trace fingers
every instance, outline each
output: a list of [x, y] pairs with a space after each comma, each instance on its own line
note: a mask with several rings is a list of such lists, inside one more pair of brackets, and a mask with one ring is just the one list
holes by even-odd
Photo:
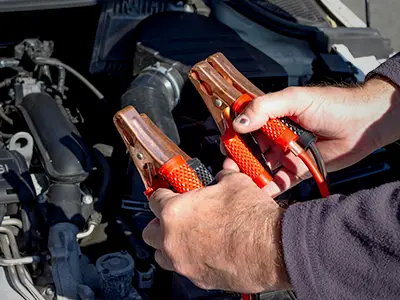
[[282, 161], [283, 159], [286, 155], [277, 145], [273, 145], [265, 154], [264, 152], [264, 156], [266, 160], [267, 164], [272, 171], [276, 170], [278, 168], [282, 165]]
[[161, 218], [161, 212], [163, 209], [165, 205], [165, 201], [167, 201], [176, 196], [176, 193], [168, 189], [157, 189], [152, 195], [149, 200], [149, 206], [150, 208], [157, 218]]
[[274, 177], [274, 180], [265, 187], [263, 189], [270, 197], [274, 198], [278, 196], [289, 189], [293, 187], [302, 181], [302, 179], [292, 172], [285, 168], [283, 168], [277, 172]]
[[220, 150], [223, 155], [228, 156], [227, 150], [226, 150], [225, 146], [221, 140], [220, 142]]
[[301, 88], [289, 88], [282, 91], [265, 95], [254, 99], [246, 108], [243, 113], [236, 118], [233, 123], [235, 130], [240, 133], [248, 133], [257, 130], [262, 127], [263, 124], [270, 119], [283, 117], [286, 116], [295, 116], [306, 109], [313, 101], [307, 97], [301, 97]]
[[156, 249], [162, 249], [162, 244], [163, 238], [159, 220], [157, 219], [153, 219], [146, 227], [143, 231], [142, 234], [143, 239], [145, 243], [152, 247]]
[[269, 150], [269, 148], [276, 144], [270, 139], [266, 138], [265, 134], [263, 132], [259, 131], [256, 132], [252, 134], [255, 136], [255, 137], [259, 146], [260, 150], [264, 153]]
[[223, 164], [223, 169], [226, 170], [231, 170], [236, 172], [240, 172], [240, 170], [237, 164], [230, 158], [226, 158]]
[[155, 255], [155, 260], [161, 268], [162, 268], [169, 271], [174, 271], [174, 268], [172, 263], [170, 259], [166, 256], [165, 252], [158, 250], [156, 250]]

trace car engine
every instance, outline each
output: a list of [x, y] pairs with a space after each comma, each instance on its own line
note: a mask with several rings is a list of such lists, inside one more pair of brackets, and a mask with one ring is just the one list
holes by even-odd
[[[13, 24], [0, 40], [0, 284], [3, 299], [18, 300], [117, 299], [241, 299], [241, 295], [217, 290], [202, 290], [180, 275], [162, 270], [154, 261], [153, 250], [143, 242], [140, 232], [153, 217], [144, 194], [143, 183], [112, 123], [113, 113], [130, 104], [141, 113], [146, 113], [165, 134], [191, 156], [199, 158], [214, 175], [221, 169], [223, 157], [219, 149], [219, 132], [202, 101], [188, 81], [187, 72], [195, 63], [216, 52], [222, 52], [241, 72], [266, 93], [277, 91], [289, 86], [335, 83], [357, 84], [360, 80], [360, 70], [335, 49], [335, 45], [345, 44], [356, 57], [375, 55], [378, 61], [388, 58], [392, 50], [375, 29], [332, 28], [318, 7], [313, 8], [305, 16], [289, 7], [277, 7], [279, 1], [269, 1], [256, 11], [257, 1], [185, 1], [151, 0], [119, 1], [42, 1], [38, 4], [16, 5], [14, 0], [0, 5], [0, 27]], [[376, 152], [352, 167], [329, 175], [332, 192], [346, 194], [398, 179], [398, 165], [395, 158], [399, 146], [395, 143]], [[278, 199], [289, 203], [314, 199], [319, 195], [311, 179], [287, 192]], [[296, 299], [292, 290], [258, 294], [256, 299]], [[362, 47], [354, 38], [361, 35], [369, 47]]]

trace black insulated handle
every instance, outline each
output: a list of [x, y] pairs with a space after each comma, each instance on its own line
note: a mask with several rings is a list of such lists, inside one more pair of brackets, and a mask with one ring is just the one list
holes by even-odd
[[303, 128], [298, 124], [287, 117], [286, 117], [279, 119], [290, 129], [299, 137], [298, 142], [298, 144], [306, 150], [308, 150], [311, 143], [313, 143], [317, 141], [317, 137], [311, 132], [306, 130]]
[[206, 186], [207, 186], [215, 184], [215, 179], [213, 176], [200, 160], [196, 158], [193, 158], [193, 159], [187, 162], [190, 168], [194, 170], [196, 174], [205, 187]]

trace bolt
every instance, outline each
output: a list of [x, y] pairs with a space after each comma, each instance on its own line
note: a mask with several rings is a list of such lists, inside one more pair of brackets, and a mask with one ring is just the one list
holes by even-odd
[[47, 197], [43, 194], [39, 194], [37, 198], [37, 202], [41, 204], [45, 203], [47, 201]]
[[142, 153], [138, 153], [137, 156], [138, 159], [141, 160], [144, 158], [143, 154]]
[[83, 203], [88, 205], [92, 203], [93, 201], [93, 197], [90, 195], [84, 195], [82, 198]]
[[221, 107], [223, 103], [220, 99], [216, 99], [215, 102], [216, 107]]
[[49, 296], [53, 297], [55, 293], [52, 287], [47, 287], [45, 290], [45, 294]]

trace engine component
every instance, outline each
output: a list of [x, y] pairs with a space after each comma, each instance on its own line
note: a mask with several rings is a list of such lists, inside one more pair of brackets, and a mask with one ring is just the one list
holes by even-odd
[[138, 293], [132, 288], [131, 281], [134, 274], [134, 262], [132, 258], [128, 253], [123, 252], [121, 253], [117, 253], [107, 254], [99, 258], [96, 263], [97, 270], [101, 279], [101, 286], [103, 293], [104, 300], [137, 299], [142, 299]]
[[91, 235], [95, 229], [101, 222], [102, 216], [100, 213], [96, 212], [94, 212], [90, 217], [88, 223], [88, 229], [84, 231], [77, 234], [77, 240], [78, 240], [82, 239]]
[[8, 282], [7, 277], [5, 272], [5, 268], [0, 268], [0, 289], [2, 293], [2, 297], [4, 297], [4, 299], [13, 300], [24, 300], [24, 298], [18, 293], [14, 290]]
[[111, 1], [104, 5], [99, 21], [94, 46], [90, 68], [90, 73], [96, 73], [105, 72], [115, 74], [127, 73], [133, 57], [134, 47], [133, 35], [132, 33], [139, 22], [146, 18], [150, 15], [166, 11], [177, 10], [184, 11], [184, 5], [168, 0], [119, 0], [115, 1]]
[[136, 286], [140, 289], [148, 289], [152, 287], [154, 283], [154, 279], [156, 270], [155, 266], [151, 264], [149, 269], [146, 271], [142, 271], [138, 269], [135, 269], [135, 275], [134, 277]]
[[25, 132], [18, 132], [12, 136], [9, 142], [9, 150], [14, 150], [18, 152], [22, 155], [24, 156], [26, 162], [28, 167], [30, 166], [31, 161], [33, 153], [33, 144], [34, 146], [33, 138], [29, 133]]
[[35, 198], [35, 195], [31, 178], [26, 163], [22, 155], [15, 151], [9, 151], [3, 148], [4, 149], [0, 149], [0, 203], [3, 204], [17, 203], [22, 202], [26, 203]]
[[287, 74], [283, 67], [271, 58], [241, 39], [237, 33], [227, 26], [214, 19], [194, 14], [175, 12], [167, 12], [165, 13], [151, 16], [140, 23], [136, 30], [137, 42], [142, 46], [152, 49], [160, 55], [168, 59], [179, 62], [188, 66], [192, 66], [196, 63], [217, 52], [223, 52], [227, 57], [246, 77], [251, 79], [254, 83], [259, 84], [262, 89], [266, 91], [275, 91], [283, 88], [287, 86], [288, 79]]
[[213, 1], [212, 4], [213, 11], [217, 19], [237, 32], [242, 39], [273, 59], [281, 65], [288, 74], [289, 85], [299, 85], [302, 80], [309, 79], [313, 74], [312, 65], [315, 55], [306, 40], [299, 39], [282, 35], [268, 29], [253, 21], [234, 9], [224, 1]]
[[66, 184], [61, 183], [57, 184], [54, 184], [50, 186], [46, 194], [49, 204], [48, 213], [49, 223], [52, 224], [64, 222], [71, 222], [81, 228], [84, 224], [86, 219], [90, 216], [91, 212], [91, 206], [87, 205], [82, 205], [82, 193], [78, 185], [74, 184]]
[[[18, 276], [18, 274], [15, 266], [11, 266], [7, 267], [7, 274], [10, 279], [10, 283], [17, 293], [22, 296], [22, 299], [29, 300], [30, 298], [30, 294], [28, 290], [26, 288], [21, 282]], [[12, 255], [8, 243], [7, 245], [7, 240], [6, 236], [2, 235], [0, 237], [0, 242], [2, 251], [6, 259], [11, 259]]]
[[174, 67], [170, 67], [164, 64], [157, 63], [144, 69], [131, 84], [129, 90], [121, 97], [121, 106], [124, 107], [131, 105], [140, 113], [144, 113], [172, 140], [178, 144], [180, 140], [178, 131], [172, 115], [172, 111], [179, 101], [181, 90], [184, 84], [184, 80], [178, 71]]
[[33, 136], [41, 157], [46, 173], [51, 180], [58, 182], [78, 183], [86, 179], [91, 168], [91, 161], [89, 152], [75, 126], [70, 122], [64, 109], [51, 97], [47, 94], [43, 93], [32, 93], [23, 98], [18, 107], [22, 114]]
[[76, 237], [78, 230], [76, 226], [70, 223], [59, 223], [52, 226], [49, 231], [48, 245], [52, 258], [52, 273], [56, 288], [57, 296], [57, 300], [63, 300], [78, 299], [78, 295], [83, 299], [94, 299], [94, 294], [91, 288], [83, 284], [86, 282], [95, 282], [97, 278], [90, 280], [84, 277], [95, 276], [91, 272], [83, 274], [81, 270], [91, 270], [87, 268], [81, 268], [80, 248], [77, 242]]
[[80, 271], [79, 258], [79, 246], [76, 240], [76, 234], [78, 233], [78, 229], [75, 225], [68, 223], [59, 223], [50, 227], [49, 233], [48, 246], [51, 253], [53, 263], [52, 264], [52, 272], [54, 281], [56, 286], [56, 290], [61, 299], [76, 299], [77, 295], [77, 285], [82, 282], [82, 275]]
[[[8, 237], [8, 241], [3, 239], [4, 235], [1, 238], [2, 247], [7, 259], [11, 259], [11, 255], [16, 259], [20, 258], [19, 250], [13, 232], [9, 229], [4, 227], [0, 227], [0, 233], [4, 234]], [[15, 268], [21, 284], [26, 288], [35, 300], [45, 300], [42, 296], [34, 286], [30, 277], [25, 268], [21, 265], [16, 265]], [[10, 249], [5, 244], [9, 243]], [[10, 270], [13, 270], [13, 267], [10, 267]], [[32, 299], [30, 296], [28, 299]], [[10, 250], [11, 249], [11, 252], [7, 252]]]

